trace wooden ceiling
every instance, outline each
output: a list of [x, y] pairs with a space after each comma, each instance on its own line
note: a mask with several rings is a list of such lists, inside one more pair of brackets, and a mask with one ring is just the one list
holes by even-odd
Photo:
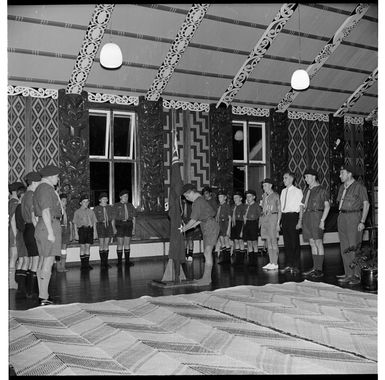
[[[372, 2], [353, 24], [349, 24], [359, 3], [316, 3], [312, 4], [282, 3], [248, 3], [244, 4], [208, 4], [204, 10], [200, 4], [117, 4], [112, 8], [97, 49], [82, 88], [90, 92], [126, 96], [148, 96], [150, 90], [171, 49], [176, 47], [175, 39], [193, 26], [193, 32], [189, 39], [181, 40], [185, 46], [172, 56], [168, 62], [177, 61], [175, 67], [169, 67], [163, 87], [157, 94], [164, 99], [219, 104], [224, 95], [252, 52], [258, 50], [259, 57], [253, 69], [244, 76], [236, 92], [226, 104], [256, 108], [276, 108], [290, 91], [290, 77], [297, 67], [308, 69], [322, 52], [329, 53], [313, 75], [309, 90], [297, 94], [287, 106], [288, 110], [327, 113], [336, 113], [350, 99], [344, 110], [345, 115], [366, 117], [377, 107], [378, 23], [378, 5]], [[8, 85], [54, 89], [67, 88], [69, 84], [97, 4], [64, 4], [60, 5], [8, 5]], [[105, 70], [99, 63], [100, 48], [107, 42], [115, 42], [121, 47], [124, 63], [118, 70]], [[269, 30], [275, 33], [269, 37], [266, 51], [262, 51], [261, 42], [266, 42], [266, 35]], [[342, 25], [349, 25], [343, 32], [343, 38], [336, 42], [336, 37]], [[279, 28], [272, 22], [279, 14], [282, 20]], [[186, 24], [187, 15], [192, 16], [192, 24]], [[299, 42], [301, 49], [301, 65], [299, 65]]]

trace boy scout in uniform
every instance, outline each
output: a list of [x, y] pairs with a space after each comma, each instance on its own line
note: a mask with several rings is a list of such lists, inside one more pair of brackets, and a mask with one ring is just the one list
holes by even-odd
[[302, 228], [303, 241], [309, 241], [311, 249], [313, 261], [313, 267], [311, 270], [301, 273], [305, 276], [308, 276], [312, 279], [317, 279], [323, 277], [324, 248], [323, 243], [323, 238], [325, 226], [325, 221], [330, 209], [330, 203], [325, 188], [318, 183], [318, 173], [313, 169], [307, 168], [304, 174], [306, 183], [308, 184], [308, 188], [305, 192], [302, 200], [299, 219], [300, 225]]
[[220, 229], [219, 235], [220, 251], [218, 257], [218, 264], [221, 264], [230, 262], [230, 253], [231, 249], [230, 246], [230, 242], [231, 218], [231, 209], [227, 201], [227, 196], [224, 192], [220, 191], [218, 194], [219, 206], [217, 210], [216, 216], [216, 220], [219, 225]]
[[30, 297], [34, 294], [38, 293], [37, 273], [36, 273], [39, 260], [39, 254], [38, 249], [34, 235], [35, 233], [35, 227], [37, 223], [37, 219], [34, 212], [33, 205], [33, 198], [34, 192], [41, 180], [41, 175], [37, 172], [29, 172], [25, 178], [28, 185], [27, 190], [22, 199], [21, 204], [21, 211], [25, 224], [23, 234], [24, 242], [28, 253], [30, 270], [27, 273], [26, 284], [27, 292], [27, 296]]
[[339, 213], [337, 221], [341, 254], [343, 262], [345, 274], [337, 277], [340, 283], [347, 283], [351, 286], [359, 283], [360, 279], [354, 272], [350, 265], [354, 260], [356, 251], [360, 249], [362, 241], [363, 233], [365, 226], [365, 222], [370, 206], [366, 187], [353, 178], [353, 168], [348, 165], [343, 165], [340, 170], [340, 177], [342, 184], [339, 189], [337, 200], [339, 207]]
[[62, 212], [60, 199], [54, 188], [57, 184], [59, 179], [60, 170], [57, 166], [49, 165], [40, 170], [42, 180], [35, 190], [33, 198], [33, 204], [35, 215], [39, 218], [35, 230], [35, 237], [38, 248], [40, 258], [37, 270], [37, 274], [39, 290], [39, 299], [40, 305], [49, 305], [54, 302], [49, 297], [48, 288], [55, 256], [59, 256], [61, 249], [61, 231], [60, 220]]
[[120, 266], [122, 265], [122, 261], [123, 249], [124, 247], [125, 265], [128, 266], [132, 266], [135, 264], [129, 260], [130, 256], [130, 243], [131, 237], [135, 234], [136, 222], [136, 211], [132, 203], [128, 203], [128, 190], [124, 189], [119, 193], [120, 201], [114, 204], [113, 209], [114, 218], [112, 222], [113, 230], [116, 235], [117, 239], [117, 251], [118, 261], [117, 265]]
[[247, 206], [242, 202], [244, 195], [238, 191], [233, 195], [234, 205], [232, 209], [232, 220], [231, 218], [232, 225], [230, 238], [233, 242], [233, 247], [232, 264], [237, 265], [243, 264], [246, 252], [244, 248], [244, 241], [242, 238], [242, 233], [244, 222], [244, 215]]

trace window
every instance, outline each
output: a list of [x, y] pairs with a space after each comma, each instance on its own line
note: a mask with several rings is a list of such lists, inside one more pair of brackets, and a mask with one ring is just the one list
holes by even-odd
[[90, 146], [89, 150], [90, 170], [90, 186], [91, 190], [90, 199], [92, 205], [98, 205], [98, 197], [101, 192], [107, 192], [109, 195], [109, 200], [110, 204], [119, 201], [119, 192], [123, 189], [129, 189], [131, 198], [130, 200], [136, 208], [139, 204], [138, 183], [138, 174], [136, 158], [136, 120], [135, 113], [131, 112], [100, 110], [89, 110], [89, 128]]
[[234, 191], [244, 191], [248, 189], [254, 189], [257, 193], [257, 197], [261, 197], [262, 191], [260, 184], [266, 175], [266, 147], [265, 124], [260, 122], [233, 121], [233, 183]]

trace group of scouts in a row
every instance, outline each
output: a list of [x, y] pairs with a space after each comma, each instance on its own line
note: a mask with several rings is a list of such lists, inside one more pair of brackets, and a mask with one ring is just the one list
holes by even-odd
[[[256, 201], [256, 191], [236, 192], [233, 196], [233, 205], [229, 204], [228, 196], [223, 192], [218, 192], [218, 204], [209, 187], [202, 188], [202, 198], [192, 184], [186, 184], [182, 190], [185, 198], [192, 203], [191, 211], [185, 206], [184, 212], [186, 225], [181, 229], [186, 235], [186, 255], [188, 261], [192, 260], [192, 241], [197, 225], [201, 225], [203, 240], [211, 246], [204, 252], [206, 264], [212, 265], [210, 256], [213, 248], [219, 245], [218, 263], [247, 264], [257, 265], [258, 235], [265, 241], [269, 257], [269, 263], [262, 268], [268, 271], [279, 271], [278, 259], [279, 255], [278, 241], [280, 230], [283, 236], [285, 264], [280, 267], [280, 273], [290, 272], [295, 275], [301, 273], [300, 250], [300, 229], [304, 240], [310, 243], [314, 267], [307, 271], [302, 271], [302, 275], [311, 279], [318, 279], [324, 276], [323, 268], [324, 258], [323, 238], [326, 219], [330, 209], [330, 204], [326, 189], [320, 184], [317, 171], [308, 167], [304, 173], [304, 179], [308, 186], [304, 192], [295, 185], [295, 175], [288, 170], [283, 176], [284, 188], [280, 195], [273, 190], [273, 181], [267, 178], [262, 181], [263, 192], [261, 200]], [[336, 277], [343, 283], [356, 284], [360, 280], [354, 275], [351, 263], [362, 241], [362, 233], [369, 206], [366, 188], [353, 178], [353, 169], [349, 166], [342, 166], [340, 172], [341, 184], [337, 198], [339, 212], [338, 221], [338, 229], [345, 274]], [[210, 219], [216, 223], [217, 228], [212, 227], [208, 233], [206, 225]], [[209, 266], [207, 270], [205, 283], [209, 282]], [[197, 199], [200, 207], [193, 207]], [[246, 199], [243, 204], [244, 194]]]
[[90, 246], [98, 237], [101, 268], [105, 269], [112, 267], [108, 264], [109, 244], [112, 237], [117, 236], [117, 246], [118, 266], [122, 266], [123, 252], [125, 259], [125, 265], [130, 266], [134, 265], [130, 258], [130, 240], [135, 231], [136, 211], [134, 207], [128, 200], [129, 190], [122, 190], [119, 195], [120, 201], [108, 206], [108, 194], [104, 192], [99, 195], [99, 204], [92, 211], [89, 207], [89, 197], [83, 193], [80, 198], [80, 208], [74, 212], [73, 219], [67, 215], [67, 195], [56, 191], [60, 169], [50, 164], [38, 172], [34, 171], [27, 174], [25, 178], [28, 188], [21, 182], [15, 182], [9, 185], [10, 198], [8, 203], [10, 260], [9, 267], [9, 288], [18, 289], [17, 297], [32, 297], [39, 294], [39, 302], [44, 305], [52, 303], [48, 296], [48, 286], [53, 264], [56, 259], [57, 272], [64, 272], [69, 271], [66, 267], [67, 246], [70, 241], [75, 240], [79, 242], [80, 250], [81, 270], [86, 271], [94, 268], [89, 264], [90, 252]]

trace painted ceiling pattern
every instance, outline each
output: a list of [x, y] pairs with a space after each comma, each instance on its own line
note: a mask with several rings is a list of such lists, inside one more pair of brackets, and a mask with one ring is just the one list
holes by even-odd
[[[232, 104], [234, 114], [256, 115], [270, 109], [311, 114], [336, 114], [376, 120], [378, 101], [377, 71], [378, 63], [378, 7], [376, 3], [306, 4], [301, 3], [199, 4], [102, 4], [20, 5], [8, 2], [8, 94], [35, 92], [36, 97], [53, 97], [58, 89], [65, 88], [69, 92], [88, 91], [93, 101], [134, 105], [140, 95], [155, 101], [162, 95], [164, 107], [204, 110], [211, 104]], [[100, 65], [99, 56], [101, 48], [107, 41], [116, 43], [122, 48], [123, 64], [118, 70], [105, 70]], [[311, 78], [309, 90], [299, 93], [291, 90], [290, 81], [291, 75], [298, 66], [298, 48], [299, 38], [301, 43], [301, 66], [305, 66]]]

